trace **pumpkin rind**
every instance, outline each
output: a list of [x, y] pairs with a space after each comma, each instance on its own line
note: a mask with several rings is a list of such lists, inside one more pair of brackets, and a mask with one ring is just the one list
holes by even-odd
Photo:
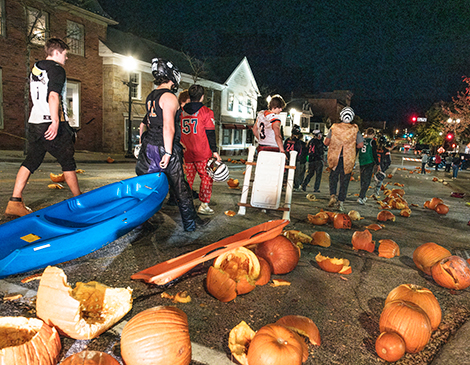
[[343, 268], [344, 264], [343, 263], [343, 259], [333, 258], [322, 256], [320, 252], [315, 258], [316, 261], [320, 268], [327, 272], [336, 273], [340, 272]]
[[70, 356], [60, 363], [60, 365], [119, 365], [119, 362], [115, 358], [108, 354], [100, 351], [95, 351], [85, 350]]
[[245, 321], [242, 321], [230, 331], [228, 345], [231, 353], [240, 364], [247, 364], [247, 356], [248, 348], [252, 340], [255, 335], [255, 333], [248, 325]]
[[60, 182], [64, 182], [65, 180], [64, 174], [63, 173], [57, 174], [50, 173], [50, 177], [51, 181], [58, 183]]
[[432, 330], [430, 321], [426, 313], [417, 305], [413, 303], [400, 300], [392, 301], [385, 305], [379, 321], [380, 332], [396, 332], [402, 337], [405, 343], [406, 352], [411, 353], [416, 353], [422, 350], [426, 345], [430, 339]]
[[379, 257], [390, 258], [401, 255], [400, 254], [400, 250], [398, 244], [394, 241], [390, 239], [382, 239], [384, 240], [379, 240], [379, 244], [380, 244], [378, 249], [379, 253]]
[[303, 347], [293, 332], [283, 326], [274, 324], [270, 324], [261, 328], [254, 336], [249, 347], [247, 357], [249, 365], [301, 365], [303, 357]]
[[428, 208], [432, 210], [435, 210], [437, 206], [437, 205], [442, 204], [444, 203], [442, 199], [435, 197], [434, 198], [433, 197], [428, 205]]
[[0, 364], [25, 365], [25, 364], [46, 365], [56, 365], [58, 361], [61, 348], [61, 344], [59, 335], [55, 328], [49, 326], [41, 320], [36, 318], [16, 317], [0, 317]]
[[97, 282], [77, 283], [73, 290], [67, 283], [67, 277], [61, 268], [49, 266], [43, 271], [37, 294], [36, 308], [38, 317], [51, 326], [56, 327], [61, 334], [76, 339], [91, 339], [96, 337], [118, 322], [132, 307], [132, 290], [128, 288], [111, 288]]
[[339, 229], [351, 229], [352, 225], [352, 223], [351, 219], [347, 214], [343, 213], [338, 213], [340, 214], [336, 214], [334, 218], [334, 228]]
[[435, 282], [444, 287], [449, 289], [462, 290], [470, 286], [470, 265], [462, 258], [458, 256], [450, 256], [443, 259], [434, 265], [431, 270], [432, 276]]
[[266, 260], [261, 257], [258, 257], [258, 258], [260, 265], [260, 274], [256, 282], [256, 285], [263, 286], [261, 285], [265, 285], [270, 281], [271, 275], [271, 269], [269, 264]]
[[320, 333], [317, 326], [315, 324], [310, 318], [304, 316], [296, 315], [288, 315], [279, 319], [275, 324], [283, 326], [308, 338], [311, 344], [319, 346], [321, 345], [321, 340]]
[[308, 214], [307, 217], [308, 221], [312, 224], [317, 225], [326, 225], [329, 219], [329, 215], [327, 213], [323, 212], [320, 212], [315, 215]]
[[375, 348], [378, 356], [386, 361], [390, 362], [394, 362], [398, 360], [404, 356], [405, 352], [405, 345], [404, 341], [399, 334], [392, 332], [384, 332], [379, 335], [376, 341]]
[[411, 302], [417, 305], [426, 312], [430, 320], [432, 331], [436, 330], [441, 322], [442, 314], [440, 306], [435, 296], [429, 289], [413, 284], [402, 284], [391, 291], [388, 295], [385, 301], [385, 305], [394, 300], [402, 300]]
[[387, 220], [395, 221], [396, 218], [394, 214], [391, 212], [387, 210], [383, 210], [378, 213], [377, 218], [378, 221], [389, 221]]
[[312, 236], [312, 240], [311, 244], [320, 246], [325, 247], [329, 247], [331, 244], [331, 240], [330, 236], [327, 232], [321, 231], [316, 231], [310, 236]]
[[442, 203], [440, 204], [438, 204], [435, 208], [435, 210], [438, 214], [445, 215], [448, 213], [449, 209], [450, 208], [446, 205]]
[[223, 302], [228, 302], [236, 298], [237, 294], [236, 287], [236, 282], [225, 272], [210, 265], [207, 275], [206, 280], [206, 286], [209, 293], [219, 300]]
[[290, 272], [297, 266], [300, 256], [299, 249], [288, 239], [281, 235], [269, 240], [258, 244], [255, 251], [256, 255], [265, 259], [269, 264], [271, 268], [271, 272], [274, 274], [285, 274]]
[[413, 255], [413, 260], [418, 269], [431, 276], [431, 268], [439, 261], [447, 257], [451, 256], [450, 251], [441, 246], [437, 244], [432, 242], [424, 243], [414, 250]]
[[361, 231], [355, 231], [352, 237], [352, 245], [354, 250], [364, 250], [369, 252], [373, 252], [375, 249], [375, 243], [372, 239], [372, 235], [369, 230], [365, 229], [367, 230]]
[[187, 316], [183, 311], [175, 307], [167, 306], [158, 306], [143, 311], [134, 316], [125, 326], [121, 335], [121, 355], [126, 365], [150, 365], [159, 364], [188, 365], [191, 361], [191, 343], [189, 334]]

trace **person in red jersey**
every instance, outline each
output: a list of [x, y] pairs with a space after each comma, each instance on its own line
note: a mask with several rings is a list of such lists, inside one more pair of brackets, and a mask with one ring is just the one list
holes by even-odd
[[194, 83], [188, 90], [190, 102], [184, 105], [181, 117], [181, 141], [185, 148], [184, 157], [187, 180], [192, 188], [196, 174], [197, 173], [201, 180], [199, 192], [199, 199], [201, 203], [197, 212], [200, 214], [214, 214], [214, 210], [209, 207], [212, 191], [213, 180], [207, 173], [205, 168], [209, 159], [213, 157], [220, 161], [216, 140], [214, 120], [214, 115], [211, 109], [203, 105], [204, 95], [205, 91], [203, 86]]
[[286, 105], [284, 99], [279, 95], [275, 95], [270, 99], [268, 106], [268, 110], [260, 111], [258, 114], [256, 122], [253, 127], [253, 132], [259, 143], [258, 152], [263, 151], [272, 151], [285, 153], [280, 129], [281, 127], [281, 122], [279, 118], [279, 114]]

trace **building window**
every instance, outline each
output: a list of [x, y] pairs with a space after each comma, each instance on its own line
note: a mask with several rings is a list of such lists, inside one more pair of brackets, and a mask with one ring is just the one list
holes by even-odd
[[233, 130], [227, 129], [223, 129], [223, 133], [222, 144], [225, 145], [230, 145], [231, 143], [231, 131]]
[[309, 120], [310, 122], [309, 118], [305, 117], [301, 117], [301, 128], [304, 129], [308, 129], [309, 127]]
[[132, 99], [136, 99], [140, 100], [141, 98], [141, 74], [139, 73], [135, 73], [131, 72], [130, 75], [130, 80], [133, 84], [131, 87], [131, 93]]
[[0, 68], [0, 129], [4, 129], [4, 125], [3, 110], [3, 83], [2, 72], [2, 68]]
[[250, 115], [252, 115], [253, 108], [252, 107], [252, 102], [251, 98], [248, 98], [246, 102], [247, 104], [247, 113]]
[[49, 13], [33, 8], [27, 8], [28, 16], [28, 20], [29, 38], [32, 43], [39, 45], [44, 45], [46, 40], [48, 37], [48, 33]]
[[0, 36], [4, 36], [6, 35], [5, 18], [5, 0], [0, 0]]
[[72, 81], [67, 81], [67, 90], [66, 94], [67, 106], [67, 111], [69, 123], [71, 127], [78, 128], [80, 127], [80, 83]]
[[235, 129], [234, 131], [233, 129], [233, 136], [234, 134], [233, 143], [235, 145], [239, 145], [243, 143], [243, 130], [239, 129]]
[[208, 90], [206, 89], [204, 97], [204, 105], [211, 109], [213, 109], [213, 108], [214, 90], [210, 89]]
[[229, 111], [233, 111], [234, 109], [234, 94], [231, 92], [229, 92], [228, 95], [228, 99], [227, 110]]
[[84, 26], [75, 22], [67, 20], [67, 42], [70, 48], [69, 52], [77, 55], [84, 56]]

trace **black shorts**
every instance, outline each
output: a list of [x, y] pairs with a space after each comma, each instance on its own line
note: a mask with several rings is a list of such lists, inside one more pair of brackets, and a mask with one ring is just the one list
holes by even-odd
[[41, 164], [45, 156], [46, 152], [48, 152], [55, 158], [61, 166], [63, 171], [76, 171], [76, 164], [74, 158], [74, 145], [72, 135], [65, 129], [65, 123], [59, 123], [58, 133], [54, 140], [49, 141], [45, 139], [44, 135], [51, 123], [32, 124], [28, 124], [28, 150], [27, 155], [21, 166], [26, 167], [32, 174]]

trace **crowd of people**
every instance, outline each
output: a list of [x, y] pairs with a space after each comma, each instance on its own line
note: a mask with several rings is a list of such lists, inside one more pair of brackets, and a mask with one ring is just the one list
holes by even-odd
[[[181, 77], [179, 69], [170, 61], [155, 57], [152, 61], [152, 73], [156, 87], [146, 98], [147, 113], [140, 126], [140, 145], [135, 156], [139, 158], [135, 169], [138, 175], [157, 172], [165, 173], [169, 181], [170, 204], [178, 205], [185, 231], [194, 231], [197, 227], [208, 223], [197, 215], [210, 215], [215, 213], [209, 205], [212, 193], [213, 176], [207, 166], [222, 162], [217, 146], [213, 111], [203, 104], [205, 91], [203, 86], [196, 84], [176, 95]], [[339, 114], [340, 122], [333, 124], [324, 139], [321, 130], [314, 130], [307, 144], [299, 126], [293, 125], [290, 137], [283, 141], [280, 114], [286, 105], [281, 95], [275, 95], [270, 99], [267, 109], [259, 112], [252, 130], [258, 144], [258, 151], [272, 151], [286, 154], [287, 159], [289, 151], [298, 151], [293, 187], [294, 191], [306, 191], [311, 179], [315, 176], [313, 192], [319, 193], [325, 161], [329, 170], [329, 206], [343, 211], [352, 172], [358, 157], [361, 183], [357, 203], [365, 204], [370, 183], [375, 180], [374, 195], [378, 196], [387, 169], [390, 165], [390, 146], [384, 137], [376, 137], [374, 128], [368, 128], [363, 136], [354, 120], [355, 115], [351, 106], [344, 107]], [[29, 120], [29, 151], [17, 175], [12, 196], [4, 213], [13, 216], [24, 216], [32, 211], [23, 203], [22, 194], [30, 176], [41, 164], [47, 151], [56, 158], [62, 167], [67, 184], [75, 197], [81, 193], [75, 171], [73, 130], [68, 126], [66, 105], [62, 96], [67, 81], [63, 67], [67, 58], [68, 45], [59, 39], [51, 38], [45, 44], [46, 59], [35, 64], [30, 76], [31, 88], [37, 95], [33, 99], [33, 106]], [[457, 178], [461, 162], [458, 154], [442, 156], [437, 154], [434, 159], [436, 172], [443, 161], [446, 172], [453, 168], [453, 178]], [[429, 155], [424, 151], [421, 156], [422, 167], [421, 173], [425, 174]], [[200, 179], [199, 193], [192, 190], [197, 173]], [[194, 204], [194, 197], [200, 201], [197, 210]]]

